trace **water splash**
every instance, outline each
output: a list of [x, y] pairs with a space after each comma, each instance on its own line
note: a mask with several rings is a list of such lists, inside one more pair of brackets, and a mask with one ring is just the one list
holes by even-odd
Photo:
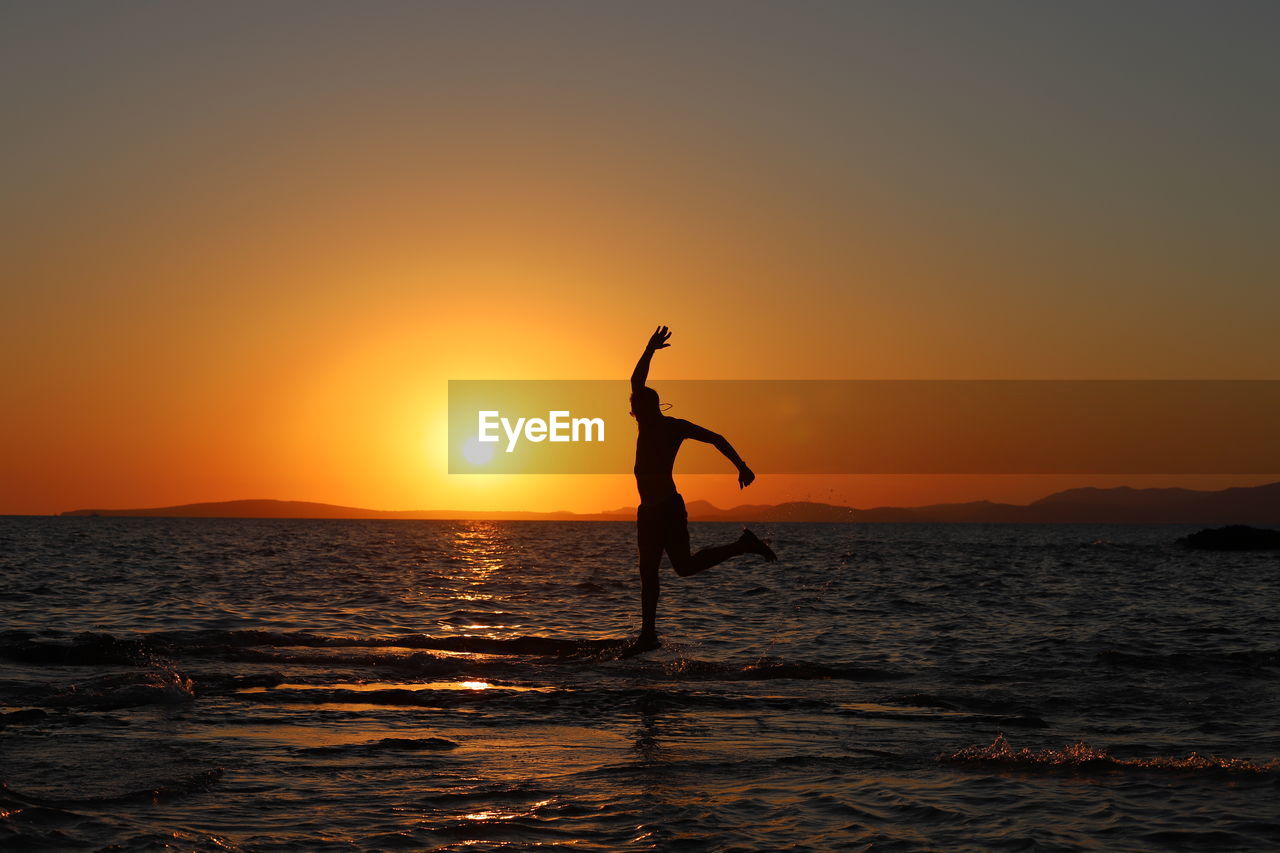
[[1211, 771], [1235, 773], [1280, 773], [1280, 758], [1261, 764], [1246, 759], [1220, 757], [1192, 752], [1183, 758], [1168, 756], [1128, 759], [1114, 757], [1104, 749], [1094, 748], [1080, 741], [1060, 749], [1048, 748], [1035, 751], [1025, 747], [1014, 749], [1004, 735], [1000, 734], [988, 746], [971, 745], [950, 754], [941, 753], [937, 760], [946, 763], [976, 764], [1028, 768], [1058, 768], [1095, 770], [1130, 769], [1184, 771]]
[[115, 710], [155, 704], [172, 705], [189, 703], [195, 700], [195, 681], [175, 670], [158, 669], [139, 673], [115, 673], [82, 680], [57, 689], [38, 703], [50, 707], [75, 708], [98, 710]]

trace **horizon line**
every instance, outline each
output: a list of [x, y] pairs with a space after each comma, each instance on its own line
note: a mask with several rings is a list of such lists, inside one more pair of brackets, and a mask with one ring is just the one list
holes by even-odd
[[[572, 516], [587, 520], [614, 520], [592, 518], [596, 516], [613, 516], [634, 513], [636, 505], [582, 512], [562, 509], [548, 510], [500, 509], [462, 510], [448, 508], [430, 509], [386, 510], [317, 501], [274, 498], [239, 498], [219, 501], [198, 501], [160, 506], [115, 508], [85, 507], [51, 513], [10, 513], [5, 517], [89, 517], [96, 513], [146, 513], [235, 504], [297, 504], [389, 516], [432, 515], [436, 518], [419, 520], [476, 520], [495, 515], [554, 516]], [[1028, 508], [1055, 495], [1086, 491], [1105, 492], [1182, 492], [1201, 495], [1219, 494], [1236, 490], [1250, 490], [1280, 485], [1280, 481], [1249, 486], [1229, 486], [1222, 489], [1200, 489], [1184, 487], [1083, 486], [1054, 491], [1026, 503], [995, 502], [987, 498], [906, 506], [881, 504], [864, 508], [815, 500], [801, 499], [767, 503], [743, 503], [723, 508], [707, 500], [695, 499], [688, 503], [703, 505], [717, 512], [728, 513], [747, 508], [762, 510], [775, 510], [781, 507], [801, 505], [863, 513], [898, 510], [906, 511], [938, 508], [983, 505], [1002, 507]], [[222, 516], [229, 518], [263, 518], [257, 515], [244, 516]], [[309, 518], [313, 516], [266, 516], [282, 518]], [[336, 519], [344, 516], [323, 516]]]

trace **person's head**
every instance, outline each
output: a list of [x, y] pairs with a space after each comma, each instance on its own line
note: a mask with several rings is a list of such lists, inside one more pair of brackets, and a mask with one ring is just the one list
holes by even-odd
[[640, 422], [652, 420], [662, 417], [662, 413], [659, 396], [655, 390], [646, 386], [634, 391], [631, 395], [631, 414]]

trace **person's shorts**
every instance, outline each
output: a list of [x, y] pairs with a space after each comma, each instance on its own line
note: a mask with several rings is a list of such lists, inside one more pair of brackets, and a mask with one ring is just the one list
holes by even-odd
[[666, 498], [648, 505], [642, 503], [637, 510], [637, 531], [640, 553], [659, 549], [668, 553], [687, 554], [689, 549], [688, 515], [682, 496], [676, 493]]

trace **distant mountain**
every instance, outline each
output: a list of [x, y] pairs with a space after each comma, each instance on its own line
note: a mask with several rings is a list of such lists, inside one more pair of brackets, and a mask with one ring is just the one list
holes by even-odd
[[336, 505], [315, 502], [256, 499], [249, 500], [197, 503], [166, 507], [133, 509], [85, 509], [63, 512], [62, 516], [147, 517], [232, 518], [358, 519], [441, 519], [566, 520], [595, 518], [567, 512], [504, 512], [498, 513], [442, 510], [436, 511], [386, 511]]
[[[745, 505], [723, 510], [705, 501], [690, 501], [687, 506], [692, 521], [812, 522], [1025, 523], [1179, 523], [1202, 524], [1280, 524], [1280, 482], [1254, 487], [1237, 487], [1216, 491], [1182, 489], [1080, 488], [1058, 492], [1024, 506], [983, 501], [915, 507], [885, 507], [862, 509], [816, 502], [790, 502], [774, 505]], [[63, 512], [63, 516], [114, 516], [176, 517], [515, 520], [633, 520], [634, 507], [596, 513], [546, 512], [384, 511], [309, 502], [269, 500], [243, 500], [143, 509], [85, 509]]]
[[1087, 488], [1072, 489], [1050, 495], [1031, 504], [1027, 510], [1033, 515], [1051, 516], [1056, 519], [1090, 521], [1100, 513], [1123, 521], [1142, 522], [1181, 521], [1191, 523], [1241, 523], [1266, 524], [1280, 522], [1280, 482], [1254, 487], [1237, 487], [1216, 491], [1203, 491], [1178, 488], [1156, 489], [1137, 489], [1121, 487], [1107, 489]]

